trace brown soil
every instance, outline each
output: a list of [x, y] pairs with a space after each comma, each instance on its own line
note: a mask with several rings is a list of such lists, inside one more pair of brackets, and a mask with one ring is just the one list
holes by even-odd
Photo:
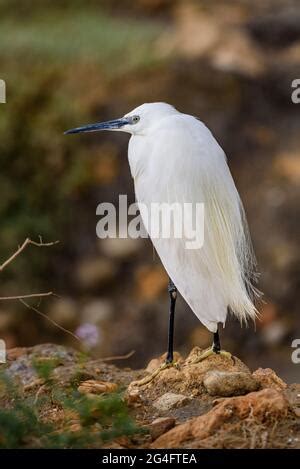
[[[52, 374], [56, 388], [67, 389], [77, 378], [75, 385], [91, 394], [98, 394], [104, 385], [107, 393], [115, 387], [104, 383], [115, 383], [123, 393], [131, 415], [139, 425], [147, 428], [149, 433], [131, 437], [123, 437], [107, 444], [108, 447], [181, 448], [300, 448], [300, 384], [287, 385], [270, 369], [260, 369], [251, 374], [247, 366], [236, 357], [232, 359], [219, 355], [213, 355], [198, 364], [188, 364], [190, 360], [201, 353], [200, 349], [194, 348], [186, 360], [177, 355], [177, 367], [171, 367], [162, 371], [150, 382], [141, 386], [134, 383], [152, 372], [162, 362], [163, 357], [150, 361], [147, 370], [132, 370], [128, 368], [119, 368], [105, 361], [88, 359], [83, 361], [79, 353], [64, 347], [47, 344], [28, 348], [13, 349], [8, 352], [8, 361], [5, 367], [8, 374], [22, 389], [26, 397], [47, 393], [47, 387], [37, 375], [32, 365], [32, 359], [55, 359], [56, 366]], [[40, 418], [44, 421], [54, 422], [58, 430], [66, 427], [66, 412], [59, 408], [50, 400], [40, 413]], [[227, 394], [230, 386], [234, 395], [227, 397], [209, 394], [206, 388], [207, 378], [214, 371], [214, 379], [220, 379], [218, 390], [223, 394], [223, 384]], [[80, 431], [80, 423], [75, 413], [70, 412], [67, 419], [70, 431]], [[9, 395], [1, 395], [1, 407], [6, 407], [11, 404]], [[255, 381], [257, 391], [248, 392], [247, 378], [251, 386]]]

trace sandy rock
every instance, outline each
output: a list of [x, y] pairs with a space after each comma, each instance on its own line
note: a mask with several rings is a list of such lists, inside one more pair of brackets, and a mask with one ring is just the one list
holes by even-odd
[[289, 385], [287, 389], [285, 391], [285, 395], [287, 398], [291, 407], [294, 409], [299, 409], [300, 411], [300, 384], [296, 383]]
[[83, 382], [79, 385], [78, 390], [81, 394], [98, 394], [114, 392], [116, 391], [118, 386], [114, 383], [96, 380], [88, 380]]
[[226, 399], [213, 408], [208, 413], [192, 419], [182, 424], [177, 426], [160, 437], [152, 443], [152, 448], [174, 448], [183, 447], [188, 442], [189, 447], [197, 448], [201, 445], [201, 441], [207, 438], [219, 430], [225, 423], [228, 432], [230, 429], [230, 423], [236, 424], [237, 420], [245, 421], [248, 419], [251, 424], [255, 423], [259, 424], [268, 422], [275, 418], [286, 417], [289, 407], [288, 402], [282, 393], [273, 389], [265, 389], [261, 391], [250, 393], [245, 396], [234, 397]]
[[[142, 392], [147, 394], [147, 398], [155, 400], [167, 392], [182, 394], [191, 397], [195, 397], [203, 394], [203, 380], [208, 371], [241, 372], [251, 374], [249, 369], [237, 358], [233, 359], [218, 354], [214, 354], [199, 363], [193, 364], [189, 362], [199, 356], [204, 350], [194, 347], [186, 360], [181, 359], [180, 355], [176, 355], [175, 360], [179, 362], [177, 367], [170, 367], [163, 370], [146, 386], [141, 387]], [[165, 354], [157, 359], [152, 360], [149, 364], [146, 370], [149, 373], [157, 369], [160, 364], [165, 360]]]
[[15, 379], [23, 386], [34, 384], [38, 378], [36, 370], [33, 365], [33, 361], [38, 359], [39, 362], [44, 361], [51, 361], [58, 367], [53, 370], [54, 375], [57, 370], [63, 366], [73, 365], [79, 358], [80, 355], [74, 350], [70, 348], [58, 345], [50, 344], [42, 344], [27, 348], [18, 348], [7, 350], [8, 365], [6, 369], [6, 372], [10, 378]]
[[26, 347], [16, 347], [8, 350], [7, 351], [6, 358], [8, 362], [13, 361], [24, 355], [26, 355], [27, 350]]
[[[181, 359], [178, 369], [173, 367], [164, 370], [146, 385], [137, 386], [133, 389], [127, 388], [131, 383], [145, 376], [145, 370], [132, 370], [114, 365], [100, 359], [89, 357], [83, 362], [80, 354], [69, 348], [48, 344], [44, 344], [30, 348], [8, 351], [9, 358], [3, 369], [17, 385], [22, 384], [21, 391], [26, 391], [25, 397], [33, 401], [50, 391], [37, 374], [33, 362], [55, 361], [55, 367], [51, 375], [55, 387], [68, 395], [71, 390], [80, 385], [89, 400], [91, 420], [97, 422], [89, 428], [91, 432], [99, 432], [101, 417], [99, 403], [102, 399], [102, 392], [114, 390], [117, 383], [127, 389], [125, 400], [130, 417], [140, 425], [148, 426], [149, 434], [134, 436], [134, 440], [119, 440], [108, 444], [108, 448], [116, 443], [123, 448], [131, 448], [133, 443], [136, 447], [205, 448], [258, 448], [299, 447], [300, 384], [289, 385], [286, 389], [265, 389], [242, 396], [234, 397], [220, 397], [216, 399], [206, 392], [203, 380], [215, 374], [250, 373], [246, 366], [235, 357], [234, 361], [227, 357], [214, 355], [197, 364], [191, 364]], [[42, 406], [39, 416], [43, 422], [51, 422], [57, 428], [57, 432], [71, 431], [76, 432], [80, 430], [80, 421], [78, 412], [73, 410], [60, 409], [57, 403], [47, 399], [46, 406]], [[4, 395], [4, 404], [13, 404], [13, 395]], [[258, 370], [256, 374], [266, 376], [275, 376], [268, 370]], [[203, 351], [195, 347], [191, 353], [190, 358], [194, 358]], [[158, 401], [163, 410], [153, 406]]]
[[[298, 419], [299, 417], [300, 419], [300, 385], [299, 383], [295, 383], [290, 385], [285, 389], [284, 393], [290, 405], [290, 407]], [[297, 440], [300, 441], [300, 438]], [[299, 429], [300, 431], [300, 426]]]
[[171, 417], [161, 417], [156, 419], [148, 426], [152, 440], [154, 440], [168, 431], [175, 426], [175, 418]]
[[252, 375], [254, 379], [258, 382], [261, 388], [270, 388], [278, 390], [278, 391], [286, 389], [287, 385], [281, 378], [279, 378], [273, 370], [269, 368], [264, 369], [262, 368], [258, 368]]
[[181, 394], [177, 394], [170, 392], [168, 392], [156, 400], [153, 404], [154, 407], [160, 411], [166, 411], [183, 406], [183, 405], [187, 404], [190, 399], [186, 396]]
[[221, 396], [226, 397], [246, 394], [250, 392], [256, 391], [259, 387], [258, 383], [253, 377], [250, 373], [240, 372], [229, 372], [217, 371], [211, 370], [204, 376], [203, 383], [208, 393], [212, 396]]

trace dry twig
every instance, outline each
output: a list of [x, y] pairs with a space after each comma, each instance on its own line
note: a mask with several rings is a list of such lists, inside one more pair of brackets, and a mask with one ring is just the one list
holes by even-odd
[[17, 300], [33, 298], [38, 298], [50, 296], [59, 296], [52, 292], [43, 292], [41, 293], [28, 294], [22, 295], [10, 296], [4, 297], [0, 297], [0, 301], [3, 300]]
[[28, 245], [33, 245], [37, 247], [47, 247], [52, 246], [59, 243], [59, 241], [58, 240], [53, 242], [45, 243], [43, 242], [41, 237], [39, 237], [39, 242], [34, 241], [29, 238], [26, 238], [22, 245], [4, 262], [0, 265], [0, 272], [4, 270], [12, 261], [24, 251]]
[[26, 302], [25, 302], [23, 298], [19, 298], [20, 302], [29, 309], [30, 309], [38, 314], [45, 319], [49, 321], [54, 325], [64, 332], [68, 334], [74, 338], [81, 343], [83, 343], [82, 342], [79, 337], [70, 331], [66, 329], [55, 321], [47, 316], [47, 315], [43, 313], [39, 310], [33, 306], [30, 305]]
[[[19, 248], [4, 262], [0, 266], [0, 273], [18, 256], [25, 250], [28, 245], [33, 245], [39, 247], [50, 247], [60, 242], [58, 241], [51, 242], [45, 243], [43, 242], [41, 237], [39, 237], [39, 242], [34, 241], [29, 238], [27, 238]], [[17, 300], [32, 298], [38, 298], [50, 296], [57, 296], [52, 292], [39, 292], [41, 293], [27, 294], [23, 295], [7, 296], [1, 296], [0, 299], [4, 301]]]
[[130, 352], [124, 355], [114, 356], [109, 357], [101, 358], [101, 361], [107, 361], [122, 360], [130, 358], [135, 352], [135, 350], [131, 350]]
[[[40, 311], [35, 307], [28, 304], [24, 299], [38, 298], [40, 299], [44, 297], [58, 296], [51, 291], [49, 292], [44, 292], [29, 294], [0, 297], [0, 301], [19, 300], [23, 305], [32, 310], [50, 322], [64, 332], [70, 335], [74, 338], [81, 343], [80, 338], [50, 318], [45, 314]], [[22, 245], [5, 261], [0, 265], [0, 273], [25, 250], [28, 245], [33, 245], [37, 247], [50, 247], [60, 242], [58, 241], [44, 243], [40, 236], [38, 242], [34, 241], [29, 238], [26, 238]]]

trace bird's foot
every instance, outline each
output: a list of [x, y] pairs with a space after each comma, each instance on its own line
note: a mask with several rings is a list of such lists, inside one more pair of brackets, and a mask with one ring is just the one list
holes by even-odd
[[234, 364], [235, 361], [233, 356], [231, 353], [224, 350], [215, 350], [211, 348], [205, 351], [199, 355], [185, 362], [185, 366], [187, 365], [191, 365], [196, 364], [204, 360], [210, 356], [216, 354], [216, 355], [220, 355], [232, 360]]
[[164, 370], [171, 367], [174, 367], [178, 369], [179, 366], [177, 362], [171, 361], [166, 361], [163, 363], [153, 372], [140, 380], [134, 381], [130, 383], [130, 387], [138, 387], [146, 385], [147, 385], [154, 380], [153, 379], [157, 376]]

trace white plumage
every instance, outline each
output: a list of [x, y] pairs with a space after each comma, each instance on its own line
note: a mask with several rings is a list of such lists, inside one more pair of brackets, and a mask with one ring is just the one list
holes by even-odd
[[[260, 295], [253, 285], [256, 279], [256, 264], [243, 207], [227, 164], [226, 157], [222, 149], [206, 126], [196, 118], [179, 112], [173, 107], [164, 103], [149, 103], [138, 107], [120, 119], [72, 129], [66, 133], [88, 132], [100, 130], [117, 130], [131, 133], [128, 154], [131, 171], [134, 182], [137, 201], [150, 209], [151, 203], [181, 203], [204, 203], [204, 243], [201, 249], [186, 249], [186, 238], [152, 238], [153, 243], [170, 278], [198, 318], [210, 331], [216, 333], [218, 322], [225, 324], [228, 309], [242, 322], [255, 318], [257, 313], [254, 303], [255, 297]], [[182, 221], [175, 218], [175, 224]]]
[[218, 322], [225, 324], [228, 308], [242, 321], [255, 318], [257, 312], [252, 299], [258, 294], [253, 285], [255, 278], [255, 260], [242, 204], [227, 164], [225, 154], [206, 126], [194, 117], [179, 112], [166, 103], [153, 103], [141, 105], [126, 116], [140, 115], [140, 120], [132, 134], [129, 144], [128, 156], [137, 200], [149, 206], [153, 202], [204, 203], [205, 214], [204, 233], [204, 243], [202, 249], [186, 249], [185, 239], [151, 239], [168, 274], [185, 300], [202, 323], [212, 332], [216, 332]]

